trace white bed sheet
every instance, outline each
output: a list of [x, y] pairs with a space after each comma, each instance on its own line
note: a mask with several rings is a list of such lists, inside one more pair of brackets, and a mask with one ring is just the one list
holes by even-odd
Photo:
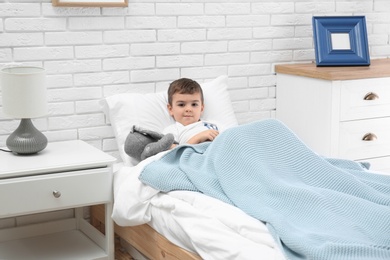
[[225, 203], [197, 192], [183, 191], [175, 191], [168, 193], [162, 193], [140, 182], [138, 176], [145, 165], [159, 158], [165, 153], [161, 153], [148, 159], [133, 167], [124, 166], [114, 172], [114, 207], [112, 217], [117, 224], [123, 226], [132, 226], [147, 223], [173, 243], [192, 252], [196, 252], [204, 259], [255, 259], [278, 260], [285, 259], [270, 233], [263, 223], [247, 215], [237, 208]]

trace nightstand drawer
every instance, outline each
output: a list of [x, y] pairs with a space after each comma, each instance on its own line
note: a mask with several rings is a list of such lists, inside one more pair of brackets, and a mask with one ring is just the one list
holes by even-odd
[[112, 178], [110, 168], [95, 169], [80, 171], [74, 171], [62, 173], [48, 174], [31, 177], [17, 178], [12, 178], [0, 180], [0, 217], [4, 217], [15, 216], [22, 213], [29, 214], [38, 212], [49, 211], [72, 207], [73, 208], [79, 205], [84, 205], [104, 203], [111, 200], [112, 188]]
[[382, 118], [345, 122], [341, 123], [340, 126], [339, 153], [341, 157], [351, 159], [366, 159], [386, 156], [390, 155], [390, 117]]
[[350, 120], [372, 118], [390, 116], [390, 87], [389, 78], [378, 78], [376, 79], [353, 80], [347, 81], [343, 81], [342, 84], [340, 96], [340, 121]]

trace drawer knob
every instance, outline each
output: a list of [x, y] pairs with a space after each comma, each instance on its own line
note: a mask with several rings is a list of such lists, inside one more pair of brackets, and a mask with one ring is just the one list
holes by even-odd
[[376, 93], [372, 92], [367, 93], [364, 97], [364, 100], [374, 100], [379, 99], [379, 97]]
[[364, 135], [362, 139], [364, 141], [373, 141], [377, 140], [377, 136], [375, 134], [371, 133], [368, 133]]
[[53, 191], [53, 195], [56, 199], [57, 198], [61, 197], [61, 192], [59, 191], [55, 190]]

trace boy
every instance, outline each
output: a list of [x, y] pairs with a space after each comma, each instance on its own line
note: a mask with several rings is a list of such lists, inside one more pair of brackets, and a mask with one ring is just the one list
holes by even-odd
[[187, 143], [190, 144], [196, 144], [207, 141], [213, 141], [218, 136], [219, 132], [216, 125], [206, 122], [200, 120], [200, 118], [204, 109], [204, 101], [203, 92], [200, 85], [196, 81], [186, 78], [182, 78], [172, 82], [169, 87], [168, 92], [168, 102], [167, 107], [170, 114], [174, 119], [177, 122], [163, 130], [164, 134], [172, 133], [175, 137], [175, 141], [181, 144]]

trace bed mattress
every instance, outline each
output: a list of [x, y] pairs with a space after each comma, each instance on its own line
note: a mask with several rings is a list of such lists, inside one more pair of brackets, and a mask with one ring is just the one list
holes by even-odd
[[161, 153], [131, 167], [121, 166], [114, 171], [114, 200], [113, 219], [120, 226], [133, 226], [147, 223], [173, 243], [189, 251], [198, 253], [203, 259], [260, 259], [274, 260], [285, 259], [278, 246], [264, 224], [244, 213], [239, 209], [223, 202], [196, 192], [188, 191], [174, 191], [167, 193], [162, 193], [140, 182], [138, 178], [140, 171], [151, 161], [159, 159], [165, 153]]

